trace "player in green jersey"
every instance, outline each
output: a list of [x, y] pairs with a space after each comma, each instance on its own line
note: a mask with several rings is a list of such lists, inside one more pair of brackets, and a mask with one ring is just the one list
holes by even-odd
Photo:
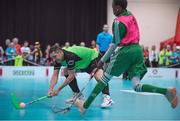
[[[74, 92], [74, 96], [65, 102], [69, 103], [72, 103], [73, 99], [80, 91], [78, 87], [76, 78], [75, 77], [75, 73], [82, 72], [87, 72], [89, 75], [95, 69], [100, 58], [98, 51], [89, 48], [77, 46], [73, 46], [66, 49], [62, 49], [58, 46], [54, 45], [50, 50], [50, 55], [55, 61], [54, 70], [53, 74], [51, 78], [51, 82], [49, 90], [49, 94], [52, 96], [54, 96], [58, 94], [65, 86], [69, 85], [73, 92]], [[113, 102], [109, 95], [109, 86], [107, 85], [102, 91], [104, 97], [103, 102], [101, 105], [102, 108], [105, 108], [111, 106]], [[57, 89], [53, 89], [56, 84], [58, 80], [59, 71], [61, 67], [61, 66], [65, 66], [64, 73], [64, 75], [66, 78], [62, 83]], [[80, 100], [82, 97], [83, 96], [79, 96]]]
[[[81, 114], [85, 113], [86, 109], [88, 109], [90, 105], [96, 97], [102, 90], [112, 78], [114, 76], [120, 76], [122, 73], [127, 72], [129, 78], [132, 82], [133, 89], [137, 92], [144, 92], [159, 93], [164, 95], [170, 103], [172, 108], [173, 108], [177, 107], [178, 103], [178, 98], [176, 94], [176, 88], [163, 88], [147, 84], [143, 84], [139, 82], [143, 77], [147, 71], [146, 67], [144, 63], [143, 53], [142, 49], [139, 44], [140, 37], [139, 35], [139, 31], [137, 22], [134, 16], [126, 9], [127, 7], [127, 0], [113, 0], [112, 6], [114, 15], [116, 16], [113, 23], [113, 40], [105, 54], [100, 60], [97, 67], [101, 67], [106, 60], [111, 56], [109, 65], [107, 67], [101, 75], [94, 75], [99, 77], [98, 82], [92, 92], [88, 98], [85, 102], [83, 100], [77, 99], [75, 102], [75, 104], [78, 108]], [[121, 46], [116, 52], [114, 51], [119, 47], [117, 46]], [[113, 56], [111, 55], [115, 52]]]

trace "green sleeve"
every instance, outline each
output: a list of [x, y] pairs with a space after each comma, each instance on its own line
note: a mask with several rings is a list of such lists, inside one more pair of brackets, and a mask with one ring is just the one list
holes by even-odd
[[119, 44], [121, 42], [122, 38], [124, 38], [126, 34], [126, 30], [127, 32], [126, 27], [126, 26], [118, 21], [116, 19], [113, 24], [113, 36], [114, 34], [112, 43], [117, 44]]

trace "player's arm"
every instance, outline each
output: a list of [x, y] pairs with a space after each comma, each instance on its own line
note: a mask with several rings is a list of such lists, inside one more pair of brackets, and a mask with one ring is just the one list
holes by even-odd
[[117, 47], [121, 40], [120, 36], [120, 32], [119, 23], [120, 25], [119, 21], [115, 20], [113, 24], [113, 33], [114, 37], [113, 35], [113, 40], [111, 44], [110, 44], [108, 49], [105, 54], [101, 59], [101, 60], [103, 63], [107, 61], [108, 57], [109, 59], [111, 55]]
[[50, 85], [49, 89], [48, 94], [52, 96], [54, 95], [54, 87], [57, 83], [58, 79], [59, 71], [61, 67], [61, 64], [56, 62], [55, 62], [53, 74], [50, 81]]
[[70, 83], [75, 77], [75, 72], [72, 70], [67, 70], [68, 76], [62, 83], [57, 90], [57, 93]]
[[54, 70], [52, 77], [51, 76], [50, 86], [49, 90], [53, 90], [55, 85], [57, 84], [58, 77], [59, 73], [59, 70]]

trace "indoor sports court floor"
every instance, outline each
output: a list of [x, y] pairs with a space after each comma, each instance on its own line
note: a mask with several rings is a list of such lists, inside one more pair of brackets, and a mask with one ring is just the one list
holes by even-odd
[[[55, 105], [59, 107], [66, 107], [65, 103], [64, 103], [66, 99], [72, 95], [69, 87], [67, 87], [62, 91], [60, 93], [57, 97], [48, 99], [32, 104], [26, 106], [24, 110], [19, 110], [15, 109], [11, 103], [11, 99], [10, 95], [13, 91], [17, 96], [18, 100], [25, 102], [27, 102], [47, 94], [49, 83], [48, 79], [35, 79], [21, 78], [17, 79], [10, 78], [12, 79], [0, 79], [0, 120], [72, 120], [83, 120], [87, 121], [100, 120], [109, 120], [107, 121], [114, 120], [180, 120], [180, 104], [176, 109], [172, 109], [167, 101], [164, 96], [157, 94], [149, 94], [145, 93], [137, 94], [131, 90], [131, 83], [128, 81], [123, 81], [120, 79], [114, 79], [110, 82], [110, 86], [111, 96], [114, 101], [115, 102], [111, 108], [107, 109], [101, 109], [100, 106], [102, 99], [101, 95], [98, 96], [84, 116], [80, 115], [76, 107], [72, 107], [71, 111], [69, 113], [65, 114], [58, 113], [58, 114], [53, 113], [51, 109], [52, 106]], [[141, 82], [145, 83], [154, 84], [160, 86], [168, 87], [175, 86], [178, 92], [178, 96], [180, 97], [180, 80], [159, 80], [144, 80]], [[87, 97], [94, 86], [96, 82], [92, 80], [84, 91], [85, 98]], [[83, 77], [77, 81], [81, 88], [86, 83], [87, 77]]]

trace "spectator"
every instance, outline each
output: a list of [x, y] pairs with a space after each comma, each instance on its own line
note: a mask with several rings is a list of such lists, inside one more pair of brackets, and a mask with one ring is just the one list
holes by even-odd
[[51, 45], [47, 45], [45, 52], [45, 59], [46, 65], [48, 65], [49, 66], [53, 64], [53, 60], [50, 56], [49, 52], [51, 47]]
[[145, 65], [148, 67], [152, 66], [150, 65], [149, 56], [149, 48], [146, 46], [144, 49], [144, 57]]
[[81, 47], [85, 47], [85, 45], [86, 47], [85, 42], [81, 42], [80, 45]]
[[160, 51], [159, 58], [159, 66], [169, 66], [170, 60], [169, 61], [170, 56], [170, 52], [168, 52], [167, 47], [167, 45], [164, 45], [162, 50]]
[[95, 40], [92, 40], [91, 43], [91, 48], [97, 51], [99, 51], [98, 46], [99, 45], [97, 45]]
[[27, 59], [29, 60], [27, 61], [34, 62], [34, 51], [35, 53], [34, 45], [31, 45], [29, 46], [30, 50], [30, 54]]
[[4, 51], [1, 45], [0, 48], [0, 62], [2, 65], [3, 62], [4, 57], [3, 59], [4, 56]]
[[24, 41], [23, 47], [21, 47], [21, 51], [23, 58], [28, 59], [28, 57], [30, 54], [30, 48], [28, 47], [29, 45], [28, 41]]
[[176, 44], [173, 44], [172, 53], [171, 51], [170, 60], [171, 64], [174, 65], [179, 63], [178, 53], [176, 48]]
[[171, 46], [169, 45], [167, 45], [167, 51], [171, 53]]
[[17, 55], [15, 58], [14, 66], [23, 66], [23, 56], [21, 55]]
[[178, 61], [180, 64], [180, 46], [176, 46], [178, 57]]
[[70, 43], [69, 42], [65, 42], [65, 47], [64, 45], [63, 49], [66, 49], [70, 47]]
[[9, 46], [6, 50], [6, 57], [8, 62], [6, 63], [9, 65], [13, 65], [13, 62], [15, 61], [13, 61], [16, 55], [16, 50], [15, 46], [13, 42], [12, 41], [9, 45]]
[[51, 45], [47, 45], [45, 52], [45, 57], [46, 59], [49, 58], [50, 54], [49, 56], [49, 51], [51, 47]]
[[10, 39], [6, 39], [5, 42], [6, 47], [8, 48], [10, 43], [11, 43], [11, 40]]
[[103, 32], [102, 32], [97, 35], [97, 39], [96, 42], [98, 46], [99, 50], [102, 55], [104, 55], [108, 48], [110, 43], [112, 42], [112, 35], [109, 33], [108, 32], [109, 27], [108, 26], [106, 23], [103, 27]]
[[21, 45], [19, 43], [19, 39], [17, 38], [13, 38], [12, 40], [14, 44], [16, 49], [16, 53], [17, 55], [21, 55]]
[[151, 49], [151, 51], [149, 55], [149, 59], [151, 67], [158, 67], [158, 51], [157, 53], [156, 47], [154, 44]]
[[56, 43], [53, 45], [60, 46], [59, 43]]
[[39, 42], [35, 42], [35, 46], [33, 47], [35, 47], [34, 54], [34, 61], [38, 64], [40, 64], [41, 63], [42, 55], [43, 57], [42, 52], [40, 47], [40, 43]]

